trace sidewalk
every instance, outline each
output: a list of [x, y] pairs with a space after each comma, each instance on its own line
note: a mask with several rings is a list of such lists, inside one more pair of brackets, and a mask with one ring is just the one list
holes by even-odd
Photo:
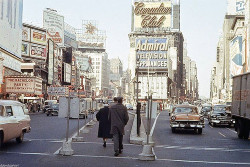
[[[114, 156], [114, 150], [113, 141], [110, 139], [108, 139], [106, 148], [103, 147], [103, 142], [102, 138], [98, 138], [97, 139], [99, 122], [96, 122], [92, 127], [88, 127], [89, 133], [84, 134], [80, 133], [80, 136], [84, 138], [84, 142], [72, 142], [72, 148], [74, 151], [74, 155], [77, 155], [87, 157], [109, 157]], [[118, 156], [118, 157], [122, 158], [122, 157], [134, 159], [137, 159], [139, 154], [142, 152], [142, 147], [143, 146], [139, 145], [130, 144], [130, 135], [133, 124], [134, 116], [135, 115], [129, 114], [129, 119], [128, 123], [125, 128], [125, 134], [123, 140], [124, 150], [123, 148], [123, 153]]]

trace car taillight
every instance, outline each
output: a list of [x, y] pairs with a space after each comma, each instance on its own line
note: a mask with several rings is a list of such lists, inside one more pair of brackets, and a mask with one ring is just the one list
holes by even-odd
[[173, 121], [175, 121], [176, 117], [174, 116], [172, 116], [171, 119]]

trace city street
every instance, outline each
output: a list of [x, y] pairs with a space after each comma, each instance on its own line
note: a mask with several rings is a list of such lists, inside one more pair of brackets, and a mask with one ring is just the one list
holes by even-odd
[[[6, 143], [0, 153], [1, 159], [1, 164], [9, 164], [23, 166], [110, 166], [186, 166], [234, 166], [250, 166], [250, 143], [246, 140], [239, 140], [236, 134], [232, 128], [222, 127], [210, 127], [207, 123], [202, 135], [198, 135], [192, 131], [185, 131], [181, 130], [174, 134], [172, 134], [169, 124], [169, 118], [168, 113], [164, 111], [160, 115], [157, 120], [153, 136], [155, 144], [154, 151], [157, 157], [156, 161], [139, 161], [138, 156], [142, 151], [142, 146], [139, 145], [129, 144], [129, 137], [134, 116], [130, 115], [130, 120], [126, 128], [126, 134], [124, 138], [124, 152], [117, 157], [113, 157], [113, 144], [111, 140], [108, 141], [107, 148], [102, 148], [102, 139], [97, 139], [98, 122], [91, 128], [89, 134], [82, 134], [85, 141], [77, 143], [72, 143], [72, 148], [74, 151], [74, 156], [65, 156], [57, 155], [58, 150], [62, 145], [62, 141], [65, 137], [66, 119], [55, 117], [48, 117], [44, 114], [31, 115], [32, 121], [32, 130], [30, 134], [26, 134], [23, 144], [16, 144], [15, 140]], [[77, 131], [77, 119], [70, 119], [70, 137]], [[81, 128], [84, 124], [85, 120], [81, 118]]]

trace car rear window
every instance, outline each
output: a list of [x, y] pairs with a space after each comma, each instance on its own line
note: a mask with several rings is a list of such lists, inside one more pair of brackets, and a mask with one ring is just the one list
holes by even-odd
[[13, 114], [15, 116], [23, 116], [24, 114], [23, 107], [21, 106], [12, 106]]
[[181, 107], [177, 107], [179, 108], [175, 108], [174, 111], [176, 113], [197, 113], [197, 110], [195, 108]]

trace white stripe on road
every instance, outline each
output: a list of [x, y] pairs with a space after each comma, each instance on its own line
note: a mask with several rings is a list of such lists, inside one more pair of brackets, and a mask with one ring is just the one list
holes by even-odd
[[152, 136], [156, 125], [156, 123], [160, 114], [161, 113], [159, 113], [156, 118], [150, 132], [150, 136]]
[[[99, 142], [76, 142], [73, 144], [96, 144], [103, 145], [103, 143]], [[143, 147], [141, 145], [135, 144], [123, 144], [123, 145], [128, 146], [132, 146]], [[113, 143], [106, 143], [109, 145], [113, 145]]]
[[[229, 162], [221, 161], [223, 162], [216, 161], [218, 162], [212, 161], [199, 161], [191, 160], [173, 159], [157, 159], [157, 161], [164, 161], [175, 162], [192, 163], [210, 164], [219, 164], [236, 165], [250, 165], [250, 162]], [[107, 156], [103, 155], [105, 156], [85, 155], [73, 155], [73, 157], [78, 157], [95, 158], [101, 158], [118, 159], [123, 159], [134, 160], [138, 160], [138, 158], [134, 157], [128, 157], [130, 156], [122, 157]], [[42, 153], [31, 153], [13, 152], [3, 152], [9, 154], [27, 155], [32, 155], [49, 156], [55, 156], [54, 154]]]
[[218, 132], [220, 135], [226, 138], [226, 136], [220, 132]]
[[210, 128], [214, 128], [210, 125], [209, 126]]
[[237, 132], [229, 128], [225, 128], [231, 131], [232, 132], [237, 134]]
[[184, 160], [168, 159], [158, 159], [156, 160], [164, 161], [179, 162], [195, 163], [211, 164], [221, 164], [236, 165], [250, 165], [250, 163], [246, 162], [245, 163], [243, 162], [219, 162], [211, 161], [213, 162], [209, 161], [200, 161]]
[[250, 149], [236, 149], [222, 148], [218, 148], [202, 147], [194, 147], [190, 146], [192, 147], [175, 146], [165, 145], [161, 145], [163, 146], [154, 146], [157, 148], [173, 149], [186, 150], [190, 150], [194, 151], [192, 150], [209, 151], [217, 151], [232, 152], [232, 151], [239, 152], [250, 152]]

